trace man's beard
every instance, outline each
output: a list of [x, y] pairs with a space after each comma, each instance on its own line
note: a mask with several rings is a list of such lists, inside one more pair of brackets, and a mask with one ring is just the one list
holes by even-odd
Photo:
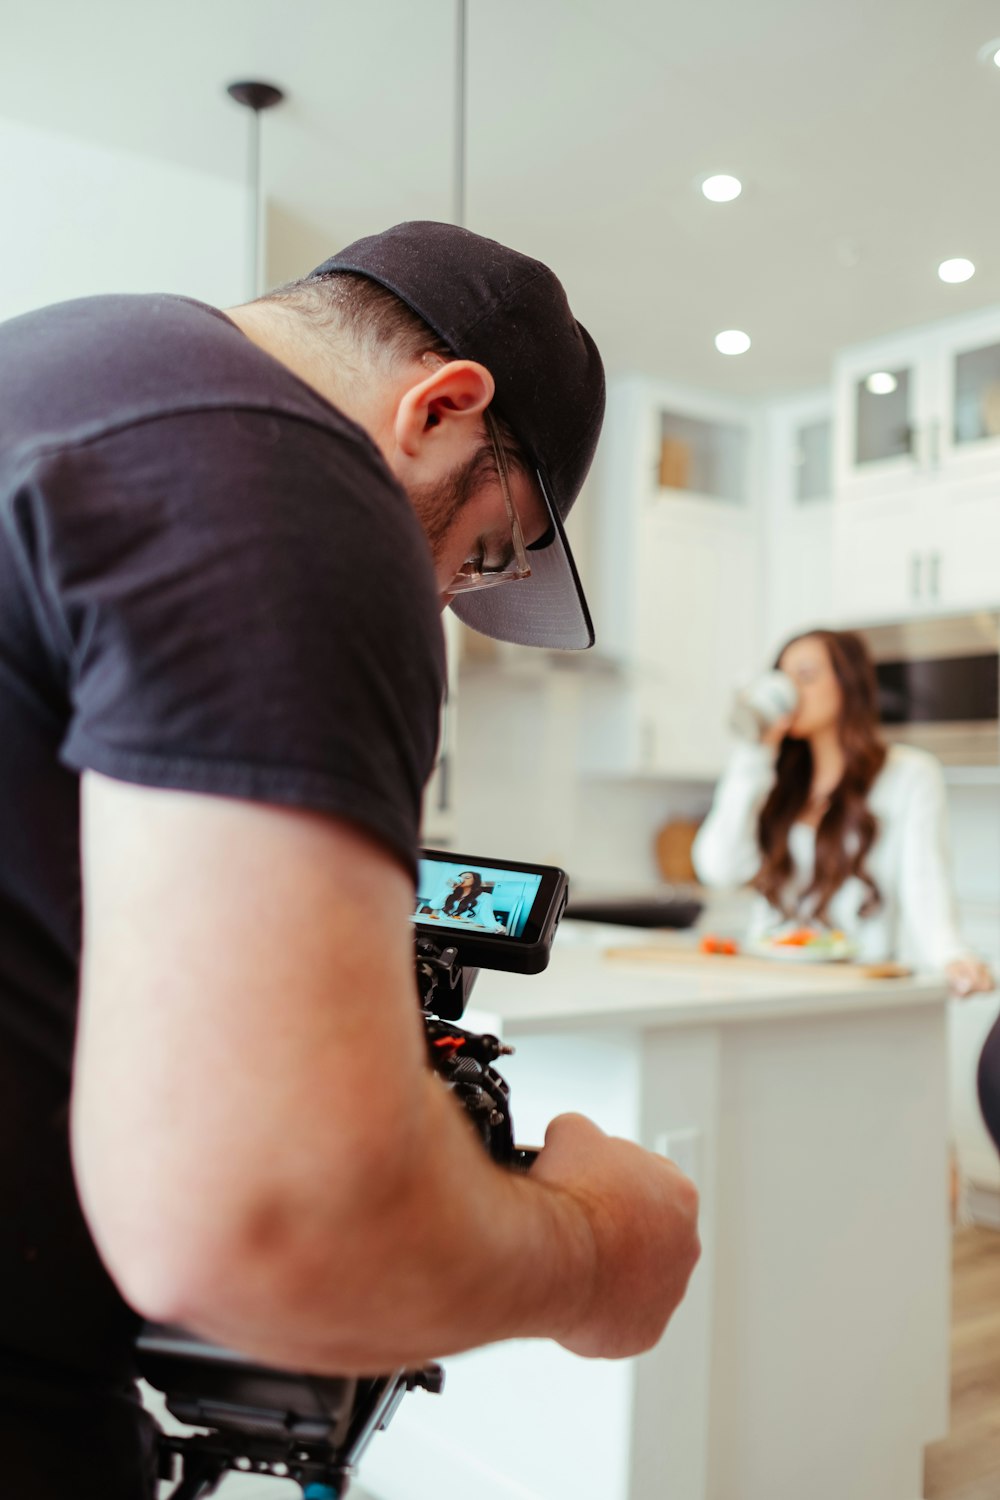
[[481, 486], [496, 475], [495, 459], [490, 444], [483, 444], [470, 459], [442, 479], [409, 487], [407, 493], [427, 540], [435, 566], [440, 563], [454, 522], [459, 513]]

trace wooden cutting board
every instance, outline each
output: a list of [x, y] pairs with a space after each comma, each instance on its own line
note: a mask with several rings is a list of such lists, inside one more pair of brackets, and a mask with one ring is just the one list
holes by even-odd
[[758, 975], [780, 971], [786, 975], [808, 973], [829, 978], [882, 979], [910, 977], [912, 970], [904, 965], [889, 963], [868, 965], [843, 962], [816, 963], [775, 960], [749, 955], [727, 955], [705, 954], [695, 949], [673, 948], [663, 945], [630, 945], [603, 949], [602, 955], [613, 962], [629, 965], [658, 967], [669, 970], [679, 967], [692, 966], [737, 974]]

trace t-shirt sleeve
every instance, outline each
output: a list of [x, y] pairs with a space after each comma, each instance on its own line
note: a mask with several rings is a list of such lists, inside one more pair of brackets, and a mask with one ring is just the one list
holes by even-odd
[[152, 786], [205, 792], [327, 811], [365, 826], [415, 872], [422, 787], [434, 761], [444, 669], [441, 625], [429, 552], [407, 498], [362, 436], [271, 413], [225, 410], [170, 416], [103, 437], [41, 463], [16, 500], [16, 516], [41, 615], [65, 666], [70, 718], [60, 754], [66, 765]]

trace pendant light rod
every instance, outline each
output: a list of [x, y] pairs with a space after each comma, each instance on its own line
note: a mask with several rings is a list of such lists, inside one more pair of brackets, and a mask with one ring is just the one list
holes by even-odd
[[250, 135], [248, 158], [248, 180], [250, 207], [250, 270], [249, 285], [251, 298], [258, 296], [263, 290], [260, 245], [261, 196], [260, 189], [260, 113], [283, 101], [285, 96], [281, 89], [273, 85], [257, 81], [243, 81], [227, 86], [227, 92], [236, 102], [251, 110]]
[[455, 144], [453, 198], [453, 210], [454, 222], [461, 227], [465, 227], [466, 209], [466, 146], [467, 124], [467, 93], [468, 89], [467, 64], [468, 0], [456, 0], [456, 27]]

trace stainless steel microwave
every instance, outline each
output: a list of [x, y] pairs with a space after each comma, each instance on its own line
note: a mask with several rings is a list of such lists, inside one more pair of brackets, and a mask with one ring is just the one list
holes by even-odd
[[926, 748], [947, 765], [1000, 765], [1000, 612], [983, 612], [967, 615], [909, 620], [860, 630], [875, 658], [882, 723], [887, 738]]

